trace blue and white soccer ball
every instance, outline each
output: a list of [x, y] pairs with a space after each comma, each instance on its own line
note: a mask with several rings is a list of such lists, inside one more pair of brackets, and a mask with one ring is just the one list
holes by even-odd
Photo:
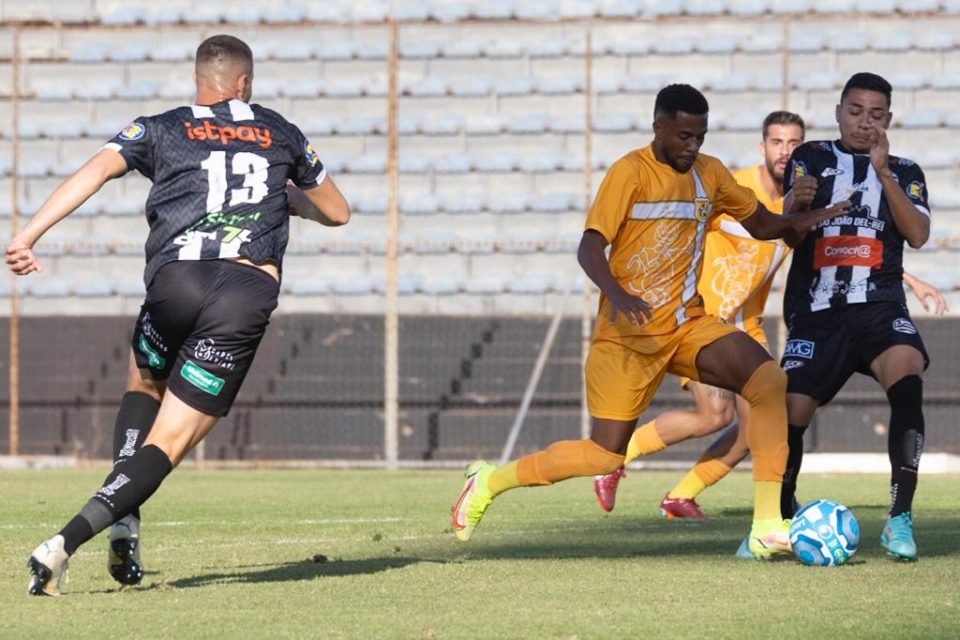
[[789, 537], [795, 556], [804, 564], [814, 566], [835, 566], [842, 565], [854, 555], [857, 549], [860, 535], [858, 523], [852, 511], [845, 506], [835, 501], [821, 499], [806, 504], [797, 511], [791, 523]]

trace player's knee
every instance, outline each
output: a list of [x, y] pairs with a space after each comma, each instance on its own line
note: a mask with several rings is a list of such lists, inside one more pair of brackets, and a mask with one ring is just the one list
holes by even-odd
[[620, 468], [624, 463], [624, 457], [622, 454], [609, 450], [590, 440], [582, 440], [581, 450], [584, 467], [591, 475], [604, 475], [612, 472]]
[[752, 407], [767, 402], [785, 403], [787, 384], [787, 374], [772, 360], [767, 360], [756, 369], [742, 389], [741, 394]]

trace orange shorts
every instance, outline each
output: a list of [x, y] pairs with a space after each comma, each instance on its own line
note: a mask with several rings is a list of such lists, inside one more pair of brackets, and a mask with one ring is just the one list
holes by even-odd
[[[748, 319], [744, 323], [744, 330], [747, 334], [761, 345], [768, 353], [770, 352], [769, 343], [763, 327], [762, 319], [758, 315]], [[682, 389], [686, 389], [692, 378], [681, 376], [679, 382]]]
[[698, 379], [696, 360], [700, 349], [727, 335], [738, 332], [738, 329], [713, 316], [700, 316], [685, 323], [672, 333], [658, 336], [623, 336], [616, 341], [600, 340], [592, 342], [585, 367], [587, 402], [590, 415], [599, 419], [630, 420], [638, 418], [646, 409], [667, 373]]

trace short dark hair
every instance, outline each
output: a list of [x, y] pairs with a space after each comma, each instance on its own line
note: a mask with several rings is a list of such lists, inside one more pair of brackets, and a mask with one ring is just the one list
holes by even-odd
[[765, 141], [768, 135], [768, 130], [771, 125], [795, 125], [801, 128], [802, 137], [805, 137], [806, 128], [802, 117], [795, 113], [787, 111], [774, 111], [767, 115], [763, 122], [762, 129], [762, 136]]
[[243, 64], [248, 74], [252, 74], [253, 66], [253, 55], [249, 46], [240, 39], [229, 35], [221, 34], [212, 36], [203, 41], [197, 49], [195, 63], [196, 67], [214, 62], [231, 62]]
[[892, 86], [887, 80], [876, 74], [868, 72], [861, 72], [855, 74], [848, 80], [843, 89], [841, 95], [841, 103], [852, 89], [861, 89], [873, 91], [883, 94], [886, 98], [888, 106], [891, 104]]
[[671, 84], [660, 90], [655, 100], [654, 115], [655, 119], [661, 113], [676, 119], [678, 111], [697, 116], [707, 115], [709, 109], [707, 100], [699, 90], [687, 84]]

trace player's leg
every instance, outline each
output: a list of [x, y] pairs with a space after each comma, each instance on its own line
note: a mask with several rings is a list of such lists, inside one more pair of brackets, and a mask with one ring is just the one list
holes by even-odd
[[[733, 402], [734, 394], [726, 390], [701, 384], [692, 380], [685, 380], [685, 388], [691, 392], [695, 401], [695, 410], [676, 410], [664, 412], [635, 431], [627, 445], [624, 465], [638, 457], [655, 453], [674, 443], [715, 432], [729, 424], [733, 417]], [[606, 511], [612, 511], [615, 505], [616, 493], [620, 481], [626, 474], [622, 468], [594, 478], [594, 489], [599, 505]], [[666, 505], [661, 504], [661, 510], [667, 509], [666, 517], [703, 517], [696, 505], [685, 502], [672, 502], [665, 499]]]
[[913, 345], [900, 344], [887, 348], [871, 362], [870, 369], [886, 392], [891, 409], [888, 440], [888, 451], [891, 467], [891, 505], [888, 519], [881, 538], [881, 543], [891, 556], [905, 560], [914, 560], [917, 556], [917, 547], [913, 535], [912, 504], [917, 485], [918, 467], [923, 448], [925, 432], [925, 421], [922, 407], [923, 391], [921, 375], [926, 367], [926, 355]]
[[499, 467], [478, 460], [468, 467], [465, 484], [452, 510], [452, 525], [457, 538], [462, 541], [469, 540], [493, 499], [500, 494], [513, 488], [549, 485], [569, 478], [609, 473], [623, 466], [623, 455], [637, 421], [665, 374], [669, 353], [656, 356], [641, 355], [615, 343], [601, 341], [592, 343], [586, 364], [587, 398], [592, 420], [591, 435], [589, 439], [556, 442], [545, 449]]
[[[135, 351], [131, 350], [129, 364], [127, 390], [123, 397], [115, 423], [113, 446], [113, 462], [117, 465], [140, 449], [150, 430], [159, 410], [161, 399], [166, 386], [164, 382], [154, 381], [148, 370], [137, 367]], [[141, 558], [141, 515], [138, 507], [112, 525], [108, 537], [108, 573], [121, 585], [136, 585], [142, 580], [143, 568]]]
[[[156, 419], [143, 446], [116, 466], [86, 505], [57, 535], [38, 546], [27, 563], [32, 577], [28, 590], [31, 595], [57, 595], [59, 579], [69, 557], [82, 544], [144, 503], [156, 490], [168, 474], [229, 409], [246, 375], [277, 301], [278, 285], [272, 277], [254, 268], [221, 261], [211, 262], [174, 263], [159, 270], [154, 279], [145, 304], [154, 331], [154, 353], [149, 368], [158, 370], [157, 378], [166, 379], [165, 372], [173, 371]], [[170, 338], [181, 335], [185, 326], [192, 332], [183, 340]]]
[[[799, 473], [801, 469], [804, 450], [804, 436], [820, 404], [819, 400], [813, 396], [802, 393], [787, 392], [788, 435], [788, 454], [783, 483], [780, 502], [781, 515], [785, 519], [792, 519], [797, 507], [796, 491]], [[788, 370], [788, 390], [795, 376]]]
[[743, 398], [734, 395], [737, 411], [738, 421], [731, 424], [709, 446], [686, 475], [667, 495], [661, 505], [661, 512], [667, 511], [666, 517], [692, 517], [681, 515], [685, 513], [695, 514], [699, 512], [699, 517], [705, 517], [695, 501], [700, 493], [723, 478], [750, 453], [745, 428], [749, 413], [749, 406]]
[[719, 338], [701, 348], [696, 357], [696, 369], [701, 382], [723, 387], [739, 393], [749, 404], [749, 422], [747, 426], [747, 439], [754, 462], [754, 519], [748, 547], [756, 557], [767, 557], [789, 552], [787, 529], [780, 516], [779, 503], [783, 475], [787, 454], [786, 431], [786, 377], [767, 352], [756, 341], [740, 331]]
[[[749, 415], [749, 405], [741, 396], [737, 396], [726, 390], [719, 390], [723, 393], [730, 394], [732, 400], [730, 404], [735, 406], [739, 424], [735, 423], [729, 426], [708, 448], [680, 483], [669, 492], [661, 505], [661, 512], [665, 511], [665, 503], [670, 500], [679, 505], [691, 505], [689, 512], [703, 516], [695, 500], [701, 492], [724, 477], [749, 454], [746, 427]], [[763, 326], [762, 316], [754, 316], [743, 320], [742, 325], [749, 336], [755, 340], [769, 353], [769, 344]], [[679, 515], [678, 510], [669, 510], [675, 516]]]

